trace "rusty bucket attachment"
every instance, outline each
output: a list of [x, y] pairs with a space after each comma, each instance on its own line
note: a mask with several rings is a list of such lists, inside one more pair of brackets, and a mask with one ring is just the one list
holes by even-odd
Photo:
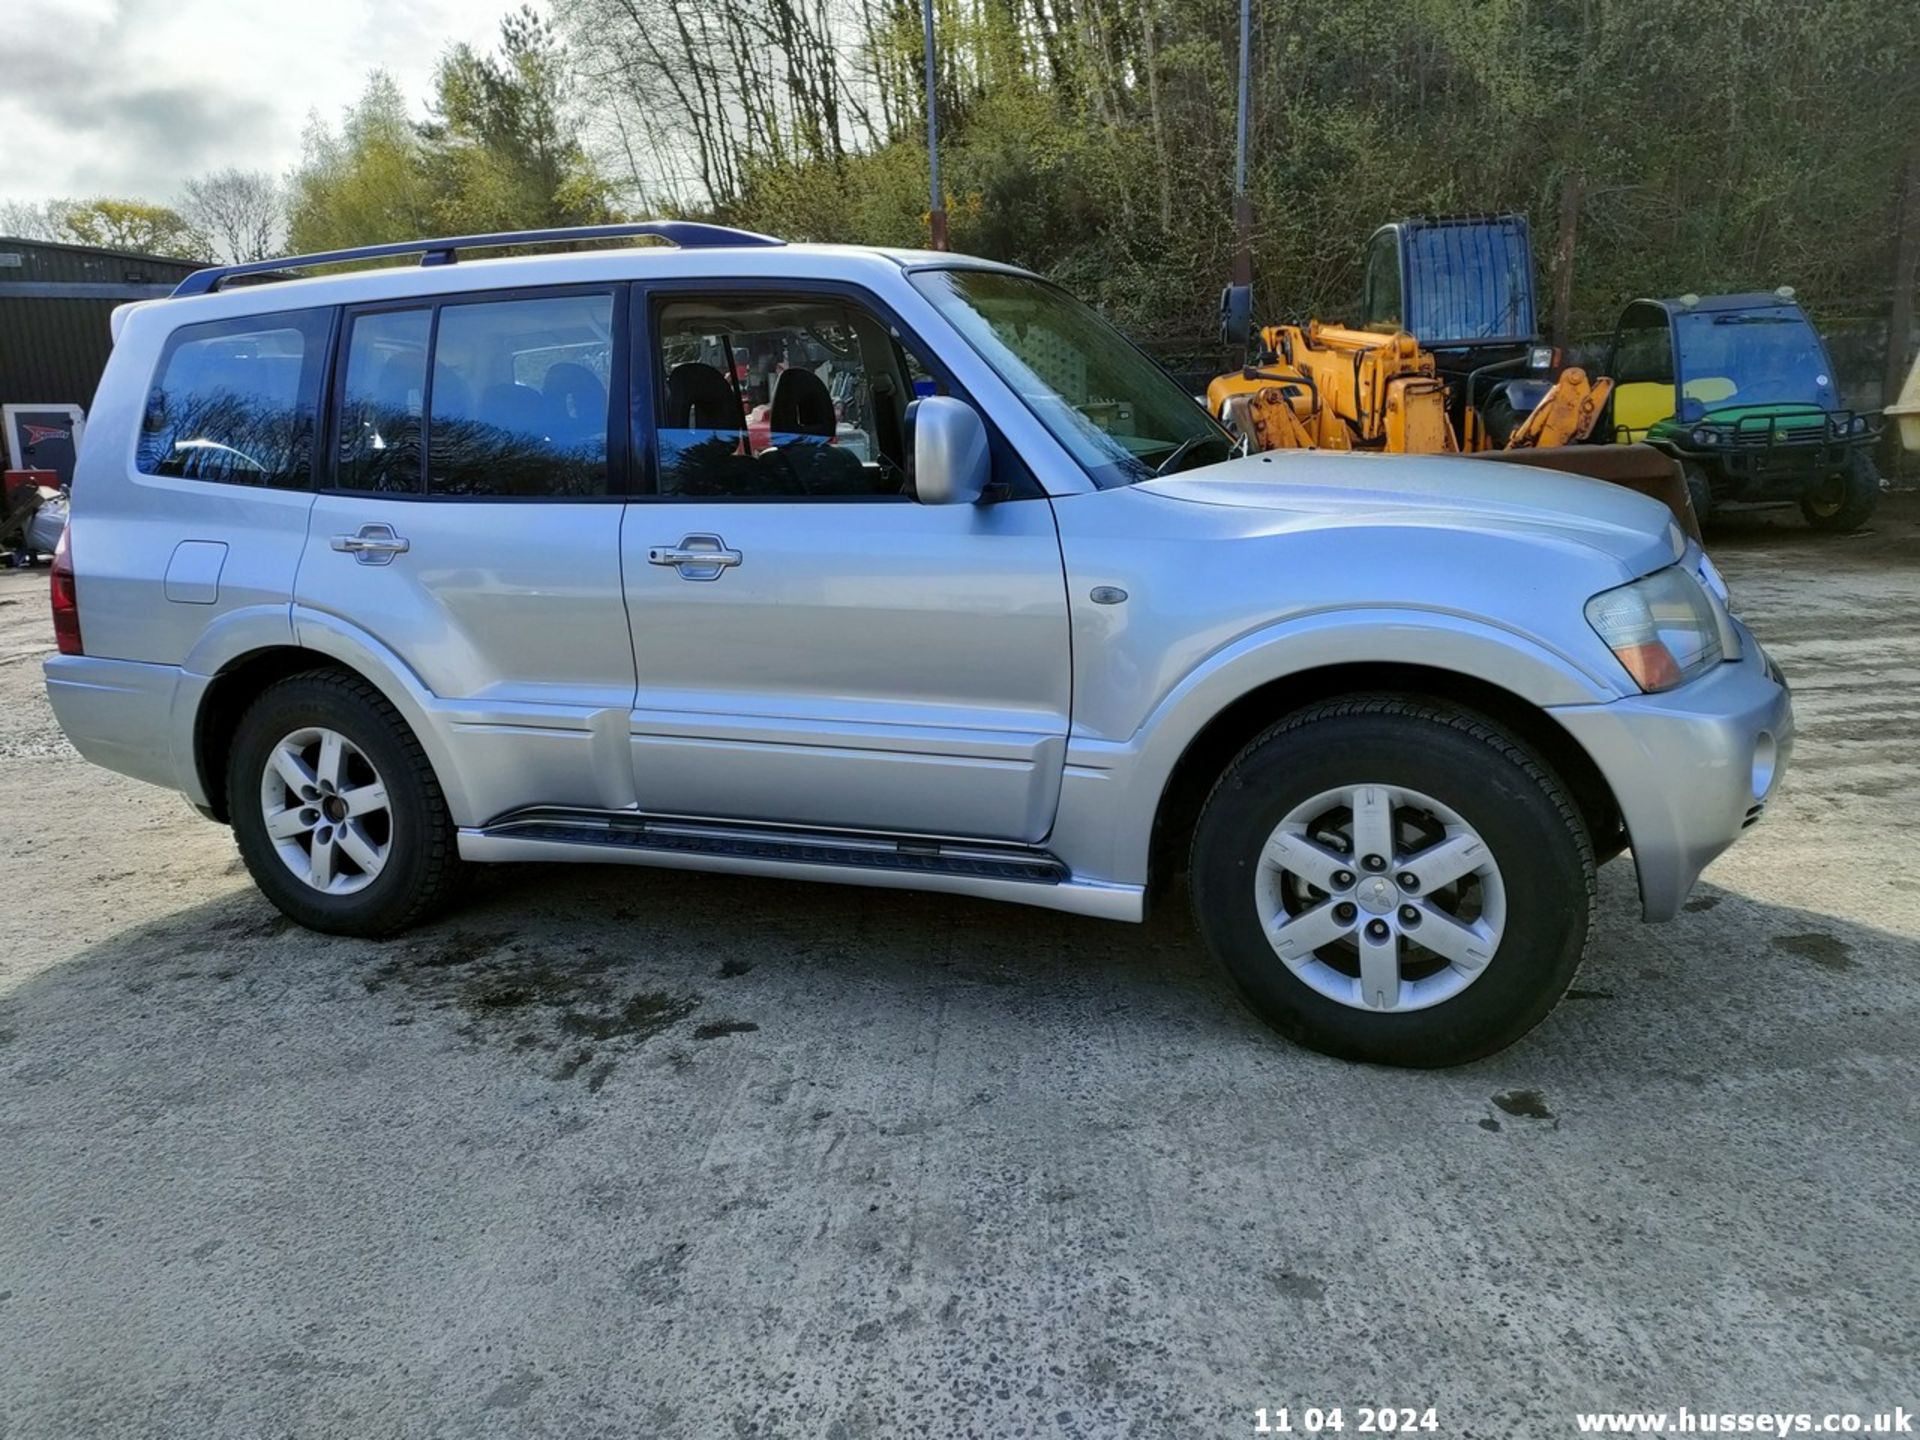
[[1607, 445], [1575, 445], [1484, 451], [1469, 458], [1483, 461], [1534, 466], [1618, 484], [1663, 503], [1675, 516], [1685, 533], [1699, 541], [1702, 537], [1678, 462], [1654, 447], [1643, 444]]

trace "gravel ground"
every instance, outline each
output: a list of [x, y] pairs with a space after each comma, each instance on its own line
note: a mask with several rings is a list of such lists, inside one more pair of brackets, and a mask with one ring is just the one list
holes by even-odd
[[1637, 924], [1630, 861], [1604, 871], [1597, 942], [1568, 1002], [1528, 1041], [1471, 1068], [1414, 1075], [1346, 1066], [1279, 1043], [1241, 1011], [1172, 903], [1139, 928], [938, 897], [626, 869], [513, 868], [446, 922], [383, 945], [291, 930], [249, 887], [227, 835], [170, 795], [80, 763], [50, 722], [36, 662], [50, 642], [41, 576], [0, 576], [0, 842], [13, 916], [0, 952], [0, 1436], [1244, 1436], [1263, 1407], [1384, 1403], [1435, 1408], [1442, 1436], [1571, 1436], [1575, 1409], [1691, 1406], [1695, 1411], [1920, 1409], [1920, 1104], [1920, 877], [1907, 824], [1920, 804], [1920, 504], [1905, 496], [1867, 537], [1822, 539], [1792, 522], [1744, 521], [1714, 541], [1739, 603], [1797, 686], [1800, 749], [1783, 797], [1666, 927]]

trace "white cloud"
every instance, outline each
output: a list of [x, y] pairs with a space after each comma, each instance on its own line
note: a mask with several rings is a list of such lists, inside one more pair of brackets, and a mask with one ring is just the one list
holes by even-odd
[[188, 177], [229, 165], [282, 173], [296, 161], [310, 111], [331, 123], [362, 92], [369, 71], [382, 67], [394, 76], [418, 115], [429, 90], [434, 65], [449, 45], [463, 41], [490, 48], [509, 0], [321, 0], [314, 3], [231, 0], [0, 0], [0, 54], [6, 57], [7, 84], [0, 91], [0, 198], [34, 201], [105, 194], [170, 201]]

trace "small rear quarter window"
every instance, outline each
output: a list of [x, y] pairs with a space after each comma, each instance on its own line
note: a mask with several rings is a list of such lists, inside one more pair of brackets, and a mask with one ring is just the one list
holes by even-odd
[[147, 396], [137, 451], [137, 465], [143, 473], [241, 485], [304, 489], [311, 484], [315, 422], [331, 312], [312, 310], [252, 316], [180, 327], [167, 341]]

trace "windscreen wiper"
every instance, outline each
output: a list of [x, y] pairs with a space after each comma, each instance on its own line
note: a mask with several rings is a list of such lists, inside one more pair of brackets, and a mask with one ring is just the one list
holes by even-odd
[[1154, 470], [1150, 478], [1160, 478], [1171, 472], [1178, 463], [1182, 459], [1201, 443], [1220, 440], [1220, 436], [1202, 433], [1188, 437], [1177, 445]]

